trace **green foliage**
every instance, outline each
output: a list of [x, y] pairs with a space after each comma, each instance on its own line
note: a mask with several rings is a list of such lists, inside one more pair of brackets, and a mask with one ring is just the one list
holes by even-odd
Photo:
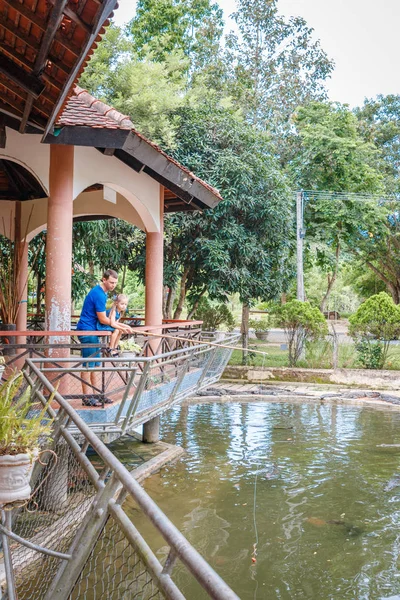
[[237, 113], [211, 100], [196, 107], [186, 106], [180, 112], [180, 125], [176, 135], [180, 142], [173, 156], [220, 190], [223, 200], [213, 209], [200, 213], [171, 215], [166, 221], [166, 264], [174, 264], [178, 272], [186, 274], [186, 288], [192, 294], [193, 302], [207, 290], [211, 298], [224, 298], [226, 294], [238, 293], [242, 302], [255, 297], [266, 299], [274, 298], [284, 289], [290, 272], [289, 255], [293, 239], [289, 233], [293, 231], [290, 212], [290, 191], [271, 154], [271, 149], [266, 137], [245, 123]]
[[389, 349], [389, 344], [390, 340], [400, 335], [400, 307], [395, 304], [388, 294], [384, 292], [380, 292], [366, 300], [349, 319], [350, 324], [349, 333], [355, 340], [356, 344], [356, 348], [361, 364], [366, 368], [376, 369], [377, 368], [383, 368], [386, 362]]
[[132, 44], [120, 28], [111, 23], [107, 28], [102, 38], [79, 80], [79, 85], [87, 90], [97, 98], [106, 102], [112, 102], [116, 85], [116, 76], [121, 61], [132, 53]]
[[[128, 25], [134, 47], [141, 58], [150, 50], [157, 61], [163, 61], [171, 53], [178, 50], [195, 60], [196, 55], [202, 55], [202, 47], [210, 45], [210, 41], [219, 40], [222, 32], [222, 11], [217, 3], [212, 3], [208, 0], [138, 0], [135, 18]], [[214, 33], [210, 40], [210, 32]]]
[[313, 369], [331, 369], [333, 364], [333, 348], [331, 340], [322, 339], [315, 341], [307, 341], [305, 345], [306, 350], [305, 355], [304, 366], [300, 360], [300, 366]]
[[236, 23], [238, 33], [231, 32], [226, 41], [226, 58], [229, 91], [245, 112], [250, 122], [270, 131], [279, 148], [283, 148], [290, 131], [290, 117], [296, 107], [313, 99], [323, 99], [326, 95], [324, 83], [333, 69], [333, 64], [321, 48], [319, 42], [313, 40], [313, 31], [301, 17], [292, 17], [287, 20], [278, 13], [278, 0], [238, 0], [236, 12], [232, 16]]
[[362, 303], [354, 314], [349, 319], [350, 324], [349, 333], [352, 337], [356, 338], [360, 336], [371, 336], [375, 339], [382, 340], [389, 340], [400, 335], [400, 307], [395, 304], [388, 294], [383, 291], [378, 294], [372, 296]]
[[289, 355], [289, 366], [296, 366], [300, 358], [306, 341], [318, 339], [328, 334], [328, 328], [323, 315], [317, 308], [313, 308], [308, 302], [302, 302], [298, 300], [293, 300], [282, 305], [276, 309], [275, 315], [278, 325], [284, 329], [288, 345]]
[[136, 354], [140, 354], [142, 351], [142, 347], [135, 343], [135, 342], [133, 338], [129, 338], [125, 339], [122, 339], [119, 344], [120, 347], [122, 351], [127, 352], [135, 353]]
[[355, 345], [356, 350], [358, 355], [358, 359], [362, 367], [368, 369], [383, 369], [386, 359], [386, 354], [384, 344], [380, 341], [372, 341], [366, 338], [361, 338]]
[[213, 302], [203, 297], [199, 302], [194, 315], [195, 319], [204, 321], [202, 327], [204, 331], [217, 331], [223, 324], [230, 332], [235, 326], [235, 321], [233, 316], [226, 304]]
[[47, 412], [47, 407], [45, 407], [36, 415], [28, 415], [32, 408], [30, 397], [31, 391], [29, 387], [24, 389], [24, 378], [21, 372], [16, 372], [0, 386], [0, 455], [15, 455], [19, 453], [32, 453], [32, 451], [39, 447], [39, 441], [41, 437], [50, 435], [51, 429], [51, 421], [48, 417]]
[[293, 162], [291, 166], [297, 185], [304, 189], [311, 190], [327, 190], [341, 192], [374, 192], [379, 193], [383, 191], [383, 178], [378, 169], [380, 162], [379, 152], [374, 145], [364, 140], [359, 133], [357, 120], [353, 113], [345, 106], [335, 103], [312, 102], [306, 106], [298, 107], [294, 117], [294, 122], [301, 140], [301, 152]]
[[399, 164], [400, 162], [400, 95], [379, 95], [374, 99], [366, 99], [363, 106], [354, 111], [358, 121], [359, 131], [366, 141], [373, 143], [376, 147], [380, 149], [383, 159], [383, 167], [382, 171], [385, 179], [385, 187], [389, 193], [398, 194], [400, 190]]
[[270, 319], [268, 318], [264, 318], [260, 319], [249, 319], [249, 328], [251, 328], [255, 330], [255, 331], [264, 332], [269, 331], [269, 330], [271, 326]]
[[115, 73], [114, 94], [113, 105], [124, 114], [128, 114], [139, 131], [156, 143], [165, 145], [173, 149], [176, 145], [176, 130], [179, 119], [175, 111], [183, 104], [187, 82], [187, 75], [188, 61], [178, 51], [167, 55], [162, 62], [154, 62], [152, 54], [145, 56], [140, 60], [133, 55], [129, 61], [121, 63]]

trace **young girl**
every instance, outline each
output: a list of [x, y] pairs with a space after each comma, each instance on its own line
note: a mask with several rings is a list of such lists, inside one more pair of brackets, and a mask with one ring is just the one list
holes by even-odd
[[111, 357], [115, 357], [119, 355], [119, 353], [117, 349], [120, 338], [123, 333], [132, 333], [133, 331], [131, 327], [120, 322], [119, 321], [124, 314], [126, 310], [128, 302], [128, 297], [124, 294], [118, 294], [114, 300], [110, 309], [106, 310], [106, 314], [110, 319], [110, 325], [105, 325], [98, 322], [97, 325], [97, 330], [106, 331], [112, 331], [110, 338], [110, 346], [107, 351]]

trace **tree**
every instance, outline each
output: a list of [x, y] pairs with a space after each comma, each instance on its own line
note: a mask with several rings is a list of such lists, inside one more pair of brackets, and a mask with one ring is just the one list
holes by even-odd
[[390, 340], [400, 335], [400, 307], [395, 305], [391, 297], [386, 292], [382, 292], [367, 299], [349, 319], [350, 324], [349, 333], [356, 341], [356, 345], [361, 361], [366, 368], [383, 368], [387, 358]]
[[289, 366], [296, 366], [304, 347], [305, 342], [318, 339], [328, 334], [328, 328], [324, 317], [318, 308], [313, 307], [307, 302], [303, 302], [299, 300], [293, 300], [282, 305], [275, 310], [275, 316], [278, 326], [284, 329], [288, 344], [289, 356]]
[[175, 147], [176, 130], [179, 124], [178, 108], [183, 105], [187, 86], [187, 71], [188, 61], [180, 52], [172, 52], [162, 61], [155, 63], [151, 54], [140, 59], [132, 55], [129, 61], [124, 61], [120, 63], [114, 76], [113, 106], [124, 114], [128, 114], [139, 131], [154, 142], [171, 149]]
[[226, 45], [226, 63], [229, 69], [229, 91], [243, 109], [250, 122], [271, 133], [283, 158], [290, 130], [290, 117], [296, 108], [313, 100], [320, 100], [326, 98], [325, 82], [333, 69], [333, 64], [321, 48], [319, 42], [312, 39], [313, 31], [301, 17], [292, 17], [288, 20], [278, 13], [278, 0], [237, 0], [237, 11], [232, 15], [240, 33], [229, 33]]
[[204, 60], [204, 49], [218, 43], [223, 30], [222, 11], [217, 3], [212, 3], [208, 0], [138, 0], [136, 14], [128, 26], [135, 50], [142, 59], [150, 51], [156, 61], [165, 61], [169, 54], [179, 50], [196, 62], [196, 55], [201, 64]]
[[378, 194], [384, 191], [383, 178], [379, 170], [380, 162], [379, 151], [370, 143], [362, 139], [358, 131], [357, 119], [347, 107], [339, 104], [314, 102], [298, 109], [294, 117], [294, 121], [300, 141], [300, 153], [290, 162], [289, 171], [298, 188], [307, 190], [305, 216], [308, 239], [317, 244], [316, 262], [327, 274], [328, 282], [326, 292], [321, 303], [321, 311], [325, 310], [328, 299], [336, 279], [343, 249], [350, 248], [352, 252], [358, 252], [357, 248], [362, 245], [386, 213], [383, 207], [378, 206], [375, 201], [364, 201], [363, 194]]
[[266, 136], [245, 123], [235, 111], [228, 110], [212, 100], [196, 107], [187, 106], [180, 110], [180, 125], [177, 132], [179, 144], [173, 155], [180, 161], [220, 190], [223, 199], [216, 208], [199, 213], [171, 215], [166, 221], [166, 261], [169, 274], [176, 278], [180, 278], [180, 293], [175, 318], [179, 318], [186, 296], [195, 310], [198, 300], [207, 292], [211, 298], [222, 299], [228, 294], [237, 292], [242, 302], [248, 302], [255, 297], [274, 298], [284, 290], [290, 272], [289, 253], [293, 240], [290, 234], [293, 230], [290, 211], [290, 192], [271, 154], [271, 149]]
[[129, 60], [133, 51], [132, 44], [120, 28], [111, 23], [102, 38], [79, 80], [79, 85], [85, 88], [97, 98], [112, 103], [115, 96], [115, 92], [116, 84], [115, 77], [118, 72], [118, 68], [123, 60]]
[[370, 142], [380, 149], [383, 159], [382, 169], [385, 179], [385, 186], [388, 193], [399, 194], [400, 188], [400, 95], [378, 95], [376, 99], [366, 99], [363, 106], [354, 110], [359, 123], [359, 129], [365, 140]]

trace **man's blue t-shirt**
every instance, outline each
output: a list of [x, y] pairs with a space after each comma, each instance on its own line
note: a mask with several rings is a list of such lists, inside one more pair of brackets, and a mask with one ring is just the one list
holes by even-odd
[[80, 318], [77, 324], [77, 330], [90, 331], [96, 331], [98, 322], [97, 312], [105, 312], [106, 308], [107, 295], [99, 284], [89, 292], [85, 298]]

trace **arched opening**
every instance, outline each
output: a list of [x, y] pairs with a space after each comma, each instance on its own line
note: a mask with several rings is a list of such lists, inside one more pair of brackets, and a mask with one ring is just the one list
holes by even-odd
[[29, 170], [17, 162], [0, 157], [0, 201], [4, 200], [13, 201], [24, 201], [36, 199], [46, 198], [47, 194], [40, 183]]

